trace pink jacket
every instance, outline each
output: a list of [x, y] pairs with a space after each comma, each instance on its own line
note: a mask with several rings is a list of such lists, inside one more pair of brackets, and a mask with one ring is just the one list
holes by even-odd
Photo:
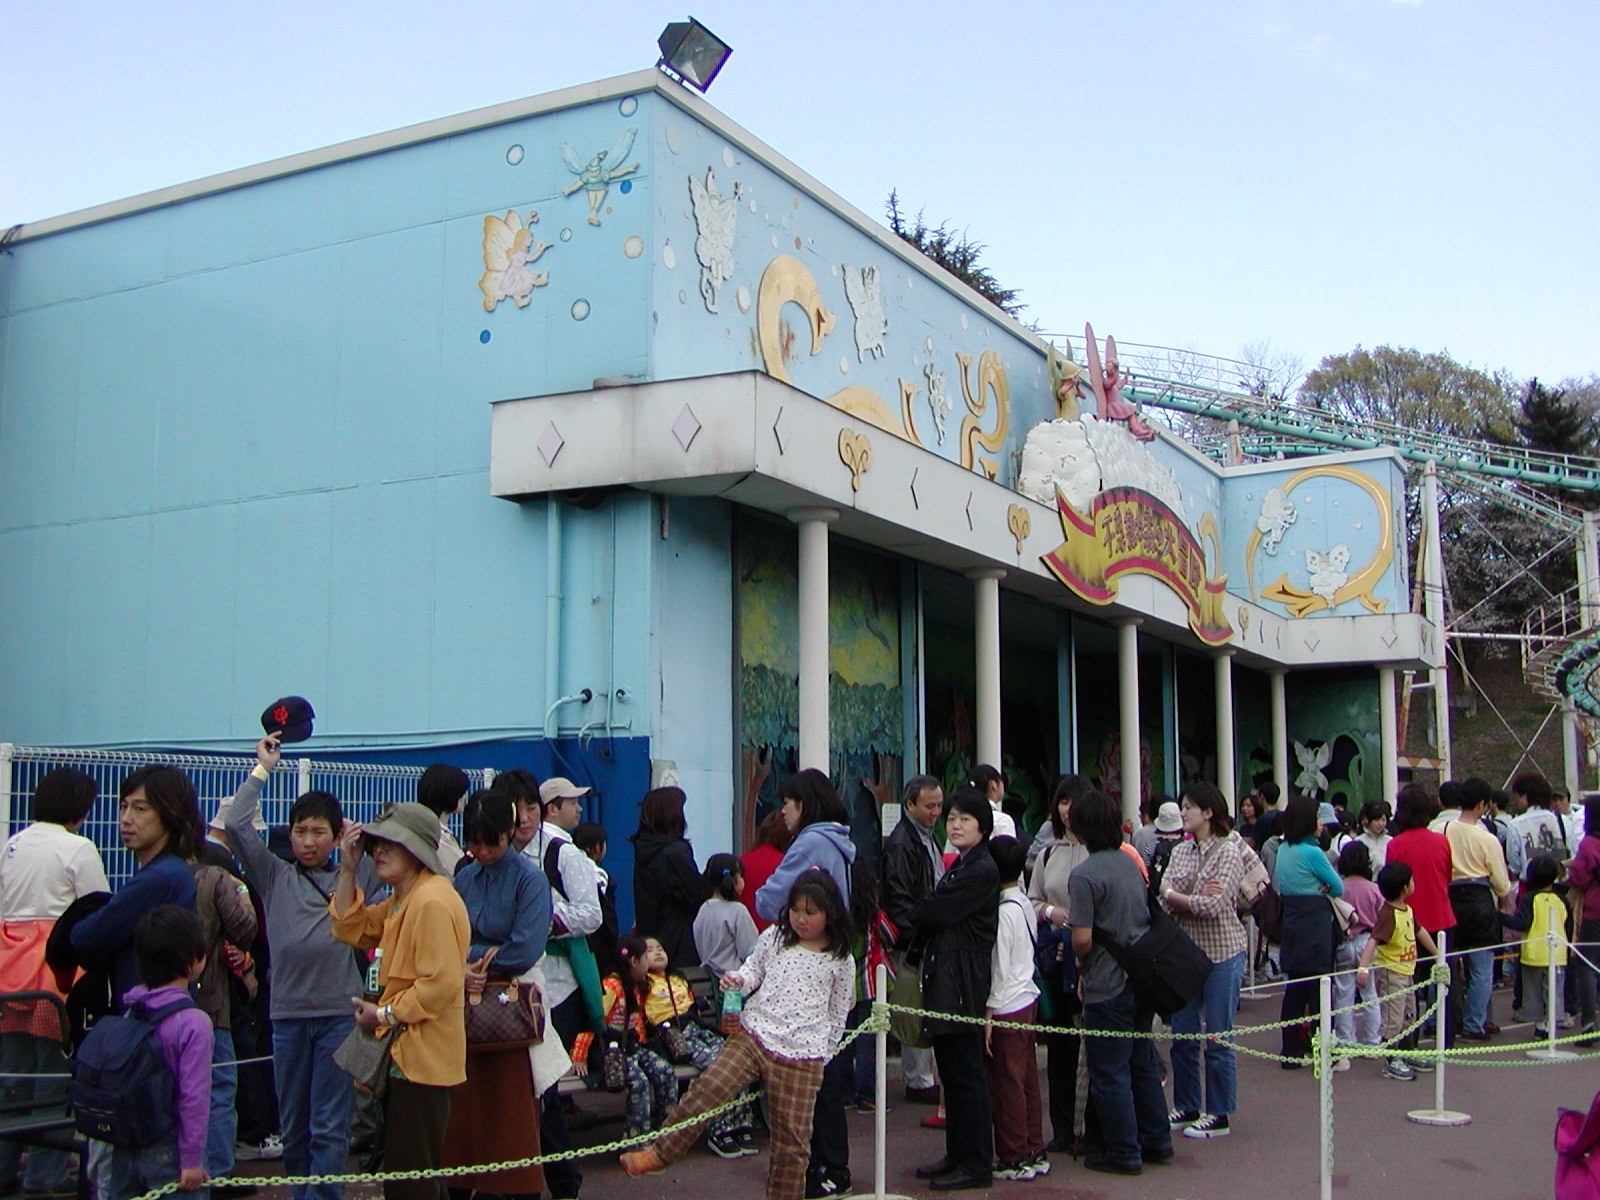
[[1577, 853], [1569, 865], [1569, 880], [1572, 885], [1585, 890], [1582, 919], [1586, 921], [1600, 920], [1600, 836], [1586, 835], [1580, 841]]

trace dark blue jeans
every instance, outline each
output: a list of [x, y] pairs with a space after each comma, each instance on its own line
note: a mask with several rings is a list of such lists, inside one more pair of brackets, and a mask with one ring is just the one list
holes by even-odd
[[1091, 1097], [1097, 1114], [1107, 1158], [1122, 1165], [1140, 1165], [1144, 1155], [1164, 1155], [1173, 1148], [1160, 1074], [1160, 1063], [1152, 1040], [1145, 1039], [1095, 1037], [1093, 1030], [1150, 1032], [1154, 1013], [1139, 1002], [1131, 987], [1112, 1000], [1086, 1004], [1083, 1011], [1084, 1039]]
[[[354, 1026], [353, 1016], [347, 1015], [278, 1019], [273, 1026], [273, 1049], [282, 1131], [284, 1172], [290, 1175], [338, 1175], [345, 1171], [355, 1093], [351, 1078], [333, 1062], [333, 1055]], [[340, 1200], [341, 1184], [297, 1185], [292, 1190], [294, 1200]]]

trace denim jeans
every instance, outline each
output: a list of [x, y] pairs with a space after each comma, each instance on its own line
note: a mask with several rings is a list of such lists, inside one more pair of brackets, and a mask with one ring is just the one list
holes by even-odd
[[[350, 1076], [333, 1063], [333, 1054], [355, 1025], [351, 1015], [280, 1019], [273, 1022], [273, 1054], [282, 1132], [284, 1173], [291, 1175], [343, 1174], [346, 1166], [354, 1089]], [[293, 1200], [337, 1200], [342, 1194], [342, 1184], [324, 1184], [292, 1188]]]
[[109, 1193], [103, 1200], [129, 1200], [165, 1184], [175, 1182], [179, 1176], [175, 1135], [170, 1134], [165, 1139], [146, 1147], [133, 1148], [118, 1146], [110, 1148]]
[[1154, 1042], [1145, 1039], [1095, 1037], [1094, 1030], [1150, 1032], [1154, 1012], [1139, 1003], [1131, 987], [1112, 1000], [1086, 1004], [1083, 1011], [1084, 1041], [1089, 1072], [1090, 1089], [1108, 1159], [1126, 1166], [1141, 1165], [1143, 1154], [1165, 1155], [1173, 1146]]
[[[1174, 1109], [1227, 1116], [1236, 1110], [1237, 1090], [1236, 1051], [1228, 1041], [1174, 1040], [1171, 1051]], [[1173, 1014], [1172, 1028], [1175, 1033], [1222, 1032], [1232, 1030], [1243, 976], [1244, 952], [1214, 964], [1200, 999]], [[1205, 1065], [1203, 1098], [1200, 1065], [1203, 1044]]]
[[1489, 1016], [1492, 988], [1493, 950], [1485, 948], [1466, 952], [1460, 957], [1461, 967], [1464, 977], [1464, 1000], [1462, 1016], [1462, 1029], [1474, 1034], [1482, 1033]]
[[206, 1143], [203, 1162], [208, 1178], [226, 1178], [234, 1168], [237, 1121], [236, 1103], [238, 1068], [234, 1065], [235, 1053], [231, 1029], [213, 1029], [213, 1040], [210, 1103]]
[[[71, 1067], [57, 1040], [34, 1037], [23, 1032], [8, 1032], [0, 1041], [0, 1071], [31, 1075], [70, 1073]], [[57, 1191], [65, 1188], [69, 1175], [69, 1153], [61, 1150], [32, 1146], [26, 1149], [26, 1163], [22, 1185], [29, 1191]], [[48, 1097], [64, 1098], [67, 1081], [60, 1079], [18, 1078], [0, 1081], [0, 1101], [21, 1104], [30, 1100], [42, 1102]], [[16, 1182], [17, 1168], [24, 1148], [21, 1142], [0, 1141], [0, 1195]]]
[[[1365, 932], [1345, 940], [1336, 947], [1335, 963], [1339, 973], [1332, 979], [1332, 998], [1335, 1011], [1333, 1020], [1337, 1041], [1374, 1047], [1381, 1042], [1381, 1007], [1378, 1000], [1377, 971], [1370, 972], [1367, 986], [1358, 989], [1355, 977], [1361, 954], [1371, 939], [1371, 932]], [[1353, 1007], [1359, 995], [1360, 1007]]]

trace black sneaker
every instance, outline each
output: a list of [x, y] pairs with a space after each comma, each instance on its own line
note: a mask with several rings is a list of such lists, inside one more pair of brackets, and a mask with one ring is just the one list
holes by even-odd
[[707, 1144], [711, 1151], [718, 1156], [725, 1159], [735, 1159], [743, 1156], [743, 1151], [736, 1135], [732, 1133], [724, 1133], [712, 1132], [707, 1139]]
[[825, 1169], [821, 1169], [808, 1174], [804, 1196], [806, 1200], [841, 1200], [851, 1194], [850, 1178], [846, 1175], [841, 1177]]
[[1230, 1132], [1229, 1119], [1227, 1115], [1215, 1114], [1206, 1114], [1183, 1130], [1185, 1138], [1206, 1139], [1228, 1136]]
[[741, 1131], [736, 1135], [741, 1155], [748, 1156], [756, 1156], [759, 1152], [753, 1131], [747, 1129]]

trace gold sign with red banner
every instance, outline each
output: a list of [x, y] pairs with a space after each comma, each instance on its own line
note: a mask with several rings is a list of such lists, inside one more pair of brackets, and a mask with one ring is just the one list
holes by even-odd
[[[1133, 487], [1113, 487], [1095, 496], [1088, 515], [1080, 513], [1058, 492], [1057, 503], [1064, 536], [1063, 544], [1041, 560], [1061, 582], [1075, 594], [1097, 605], [1115, 601], [1120, 576], [1131, 573], [1152, 576], [1167, 584], [1188, 607], [1190, 629], [1208, 645], [1224, 645], [1234, 633], [1223, 612], [1227, 577], [1206, 575], [1206, 556], [1199, 542], [1167, 504], [1150, 493]], [[1201, 531], [1211, 540], [1214, 556], [1220, 559], [1220, 542], [1210, 513], [1201, 520]]]

